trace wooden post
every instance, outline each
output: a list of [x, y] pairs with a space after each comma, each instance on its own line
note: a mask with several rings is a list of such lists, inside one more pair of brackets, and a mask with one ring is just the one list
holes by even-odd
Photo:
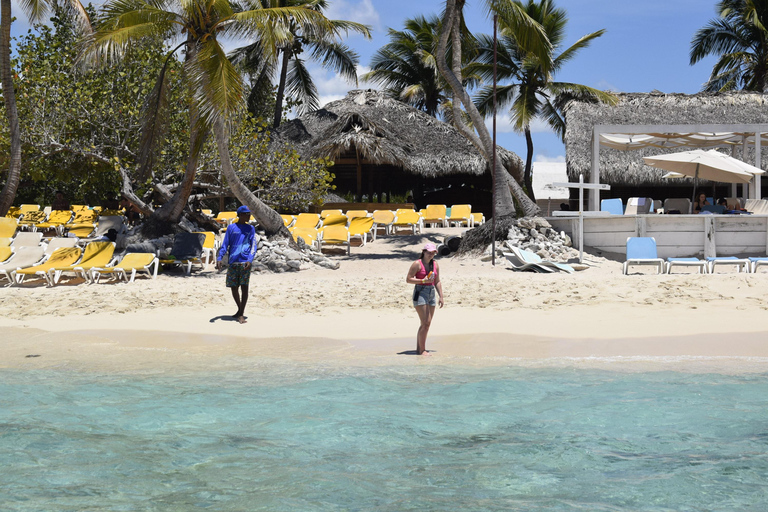
[[636, 228], [635, 232], [637, 237], [646, 237], [647, 230], [647, 226], [646, 217], [642, 215], [636, 215]]
[[[755, 136], [755, 167], [762, 169], [761, 156], [761, 133], [756, 131]], [[755, 175], [753, 179], [754, 180], [755, 196], [753, 196], [757, 199], [762, 199], [761, 182], [761, 175]]]
[[704, 215], [704, 257], [715, 257], [717, 253], [715, 238], [715, 215]]
[[357, 148], [355, 148], [356, 155], [357, 171], [357, 183], [356, 190], [357, 202], [362, 202], [362, 170], [360, 157], [359, 152]]

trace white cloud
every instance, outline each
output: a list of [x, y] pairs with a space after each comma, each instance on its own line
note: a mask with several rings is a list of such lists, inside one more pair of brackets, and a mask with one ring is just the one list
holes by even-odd
[[376, 88], [373, 84], [360, 80], [359, 77], [371, 70], [366, 66], [357, 66], [358, 83], [356, 86], [354, 82], [349, 82], [340, 76], [332, 72], [313, 65], [308, 68], [318, 89], [319, 103], [321, 107], [329, 102], [344, 98], [350, 90], [357, 89]]
[[605, 91], [617, 93], [622, 91], [617, 87], [605, 80], [601, 79], [593, 86], [597, 89]]
[[[361, 0], [357, 1], [351, 0], [333, 0], [326, 11], [325, 14], [327, 18], [351, 21], [371, 26], [375, 31], [381, 31], [381, 23], [380, 16], [373, 5], [372, 0]], [[349, 33], [351, 35], [357, 33]]]

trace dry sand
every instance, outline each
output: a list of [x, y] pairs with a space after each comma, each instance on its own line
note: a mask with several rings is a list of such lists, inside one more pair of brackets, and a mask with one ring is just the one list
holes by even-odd
[[133, 284], [113, 283], [83, 284], [81, 280], [66, 280], [51, 290], [38, 281], [0, 289], [0, 368], [70, 367], [131, 371], [209, 368], [221, 359], [249, 366], [271, 361], [329, 365], [404, 365], [423, 364], [585, 366], [654, 369], [688, 369], [712, 371], [768, 371], [768, 273], [744, 274], [729, 273], [657, 275], [650, 273], [622, 276], [620, 262], [587, 253], [588, 269], [571, 275], [512, 272], [503, 260], [495, 266], [477, 259], [439, 258], [447, 305], [435, 315], [427, 347], [434, 357], [428, 358], [398, 354], [413, 350], [418, 321], [410, 303], [411, 286], [405, 283], [406, 270], [426, 241], [438, 242], [459, 228], [381, 238], [365, 247], [353, 247], [350, 258], [342, 251], [333, 253], [342, 268], [334, 271], [319, 268], [296, 273], [252, 275], [246, 325], [240, 325], [228, 317], [235, 309], [222, 274], [212, 269], [187, 276], [164, 272], [155, 280], [139, 279]]

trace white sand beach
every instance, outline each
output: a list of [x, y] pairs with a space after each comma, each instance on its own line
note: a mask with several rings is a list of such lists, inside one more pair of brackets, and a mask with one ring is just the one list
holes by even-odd
[[397, 355], [414, 349], [417, 317], [410, 303], [411, 286], [405, 283], [405, 273], [423, 244], [460, 231], [454, 229], [426, 230], [424, 234], [384, 237], [364, 247], [354, 247], [349, 258], [342, 250], [332, 254], [342, 265], [336, 271], [317, 268], [288, 274], [253, 274], [247, 311], [248, 323], [242, 326], [228, 317], [235, 309], [223, 276], [212, 268], [186, 277], [179, 273], [161, 273], [156, 280], [138, 279], [133, 284], [113, 283], [85, 284], [80, 280], [65, 281], [53, 288], [46, 288], [40, 280], [0, 289], [0, 325], [4, 333], [0, 351], [0, 367], [40, 368], [64, 365], [128, 370], [207, 367], [218, 357], [299, 361], [304, 363], [377, 365], [419, 364], [427, 358], [431, 363], [485, 365], [515, 364], [611, 366], [699, 367], [706, 366], [742, 371], [768, 371], [768, 293], [768, 274], [652, 274], [622, 275], [620, 262], [587, 253], [588, 269], [572, 274], [541, 274], [513, 272], [501, 259], [494, 268], [489, 262], [451, 257], [440, 259], [446, 306], [435, 314], [427, 345], [434, 358]]

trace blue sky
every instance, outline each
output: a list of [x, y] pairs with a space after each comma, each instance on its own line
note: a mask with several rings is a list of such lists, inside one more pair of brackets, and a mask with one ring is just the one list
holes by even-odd
[[[690, 67], [688, 57], [690, 42], [695, 32], [715, 16], [715, 0], [645, 0], [638, 2], [627, 0], [558, 0], [556, 5], [567, 10], [569, 17], [565, 42], [568, 46], [585, 34], [604, 28], [606, 33], [565, 67], [556, 77], [560, 81], [576, 82], [594, 87], [621, 92], [648, 92], [654, 90], [665, 92], [697, 93], [708, 77], [714, 60], [709, 59]], [[376, 50], [388, 42], [387, 28], [402, 29], [404, 20], [419, 15], [428, 15], [442, 12], [444, 1], [434, 0], [330, 0], [329, 17], [357, 21], [372, 26], [373, 40], [367, 40], [358, 35], [350, 36], [345, 42], [360, 54], [361, 73], [367, 71], [371, 57]], [[556, 161], [564, 159], [565, 148], [558, 138], [537, 122], [534, 128], [535, 161]], [[354, 86], [320, 68], [311, 68], [321, 95], [321, 104], [342, 97]], [[483, 0], [469, 0], [465, 10], [468, 26], [475, 32], [492, 33], [492, 23], [486, 18]], [[512, 132], [507, 119], [500, 113], [498, 124], [498, 143], [525, 158], [525, 142], [522, 136]], [[17, 19], [13, 27], [13, 34], [24, 33], [29, 28], [15, 0], [12, 5]]]

